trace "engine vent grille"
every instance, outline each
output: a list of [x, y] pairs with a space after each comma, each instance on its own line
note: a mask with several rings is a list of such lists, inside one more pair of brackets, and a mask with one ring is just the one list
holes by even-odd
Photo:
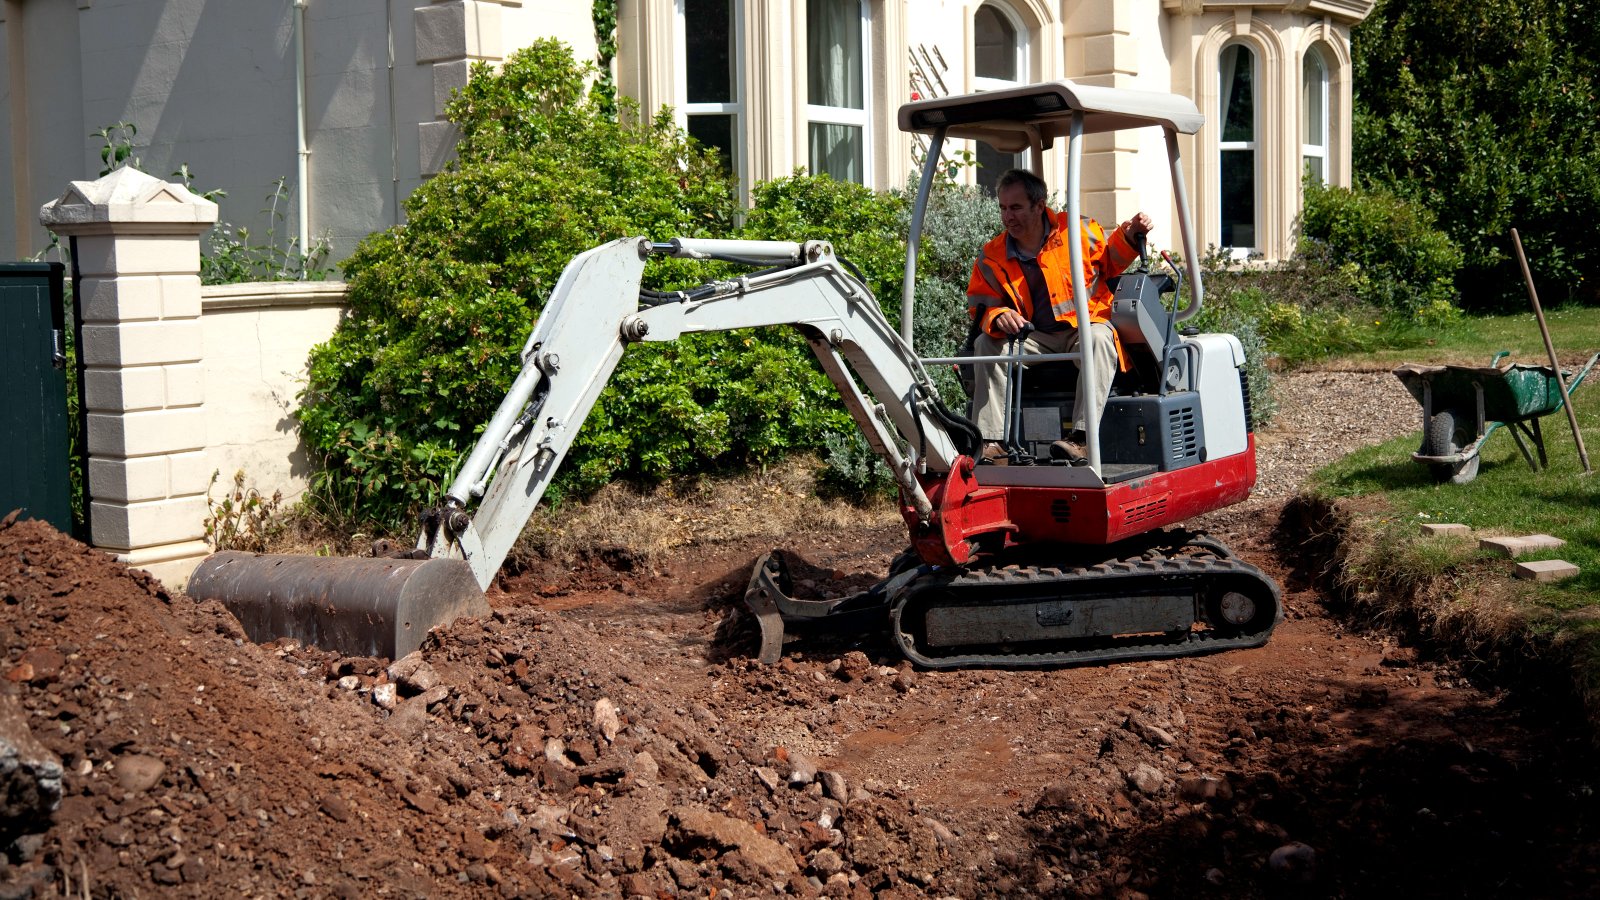
[[1071, 511], [1072, 507], [1068, 501], [1064, 499], [1057, 499], [1052, 502], [1050, 508], [1050, 515], [1058, 523], [1068, 523], [1071, 518]]
[[1176, 461], [1196, 457], [1199, 451], [1200, 439], [1197, 427], [1197, 417], [1195, 407], [1190, 406], [1172, 408], [1169, 412], [1169, 427], [1171, 458]]
[[1155, 498], [1149, 498], [1136, 502], [1123, 505], [1122, 510], [1125, 525], [1135, 525], [1159, 518], [1165, 514], [1167, 507], [1169, 494], [1164, 494]]
[[1245, 416], [1246, 432], [1253, 433], [1254, 428], [1250, 388], [1246, 370], [1242, 367], [1239, 372]]

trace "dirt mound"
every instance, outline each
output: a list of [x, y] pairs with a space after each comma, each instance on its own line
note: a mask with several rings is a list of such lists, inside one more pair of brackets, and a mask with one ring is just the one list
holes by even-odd
[[[703, 704], [685, 706], [652, 688], [650, 671], [605, 634], [531, 608], [505, 608], [488, 621], [462, 621], [403, 662], [343, 658], [290, 644], [252, 645], [220, 605], [194, 602], [35, 521], [23, 521], [0, 530], [0, 589], [4, 595], [5, 691], [18, 697], [35, 737], [60, 759], [67, 773], [65, 797], [55, 816], [12, 845], [5, 880], [12, 887], [128, 895], [157, 892], [198, 896], [302, 889], [307, 894], [366, 895], [378, 888], [414, 895], [503, 894], [653, 895], [728, 889], [736, 896], [810, 892], [826, 883], [836, 897], [928, 881], [939, 865], [933, 833], [891, 795], [872, 797], [802, 753], [736, 734]], [[865, 683], [892, 694], [894, 681], [856, 653], [813, 696], [848, 694]], [[752, 691], [788, 693], [786, 669], [747, 673]]]
[[[166, 593], [150, 579], [33, 521], [0, 527], [0, 690], [65, 770], [60, 808], [4, 849], [0, 895], [584, 896], [1058, 897], [1474, 895], [1586, 895], [1600, 874], [1587, 747], [1570, 733], [1538, 723], [1411, 650], [1346, 632], [1272, 551], [1269, 521], [1239, 515], [1235, 549], [1285, 582], [1288, 618], [1266, 648], [1193, 659], [1047, 671], [918, 671], [894, 657], [873, 630], [797, 639], [777, 666], [756, 666], [717, 637], [767, 538], [695, 547], [616, 572], [601, 566], [529, 571], [491, 594], [492, 617], [458, 622], [402, 661], [343, 657], [289, 644], [251, 645], [224, 609]], [[828, 530], [788, 536], [797, 590], [819, 595], [854, 589], [882, 572], [904, 542], [899, 529]]]

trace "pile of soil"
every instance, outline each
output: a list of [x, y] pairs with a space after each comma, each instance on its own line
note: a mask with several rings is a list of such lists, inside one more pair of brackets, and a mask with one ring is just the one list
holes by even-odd
[[[822, 636], [792, 642], [781, 665], [760, 666], [719, 637], [761, 546], [695, 546], [657, 562], [532, 569], [491, 593], [492, 618], [457, 622], [404, 661], [352, 658], [287, 643], [252, 645], [220, 605], [194, 602], [35, 521], [0, 527], [0, 691], [17, 699], [33, 737], [59, 758], [66, 773], [59, 810], [8, 834], [0, 895], [599, 896], [653, 897], [1300, 896], [1515, 894], [1574, 897], [1592, 890], [1600, 864], [1584, 743], [1408, 650], [1345, 631], [1275, 555], [1271, 518], [1242, 522], [1236, 550], [1287, 582], [1290, 615], [1267, 648], [1191, 659], [1048, 671], [918, 671], [890, 655], [880, 633]], [[903, 531], [882, 528], [795, 534], [788, 545], [803, 589], [824, 593], [870, 581], [903, 545]]]

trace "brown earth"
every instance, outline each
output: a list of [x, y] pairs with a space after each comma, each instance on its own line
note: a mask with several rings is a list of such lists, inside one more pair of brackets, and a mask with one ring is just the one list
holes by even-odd
[[[814, 636], [791, 642], [780, 666], [753, 665], [737, 639], [718, 638], [768, 537], [688, 545], [647, 558], [597, 551], [582, 565], [533, 565], [492, 592], [493, 618], [456, 623], [401, 667], [289, 645], [251, 645], [220, 606], [193, 602], [34, 521], [0, 527], [0, 692], [20, 700], [33, 736], [63, 761], [66, 796], [51, 820], [4, 824], [0, 896], [508, 896], [1151, 897], [1592, 896], [1600, 869], [1590, 744], [1547, 706], [1534, 709], [1513, 694], [1470, 685], [1454, 667], [1344, 623], [1306, 579], [1301, 536], [1280, 531], [1276, 503], [1256, 503], [1206, 523], [1284, 584], [1288, 616], [1266, 648], [1182, 660], [1041, 671], [916, 671], [894, 656], [880, 634]], [[799, 530], [780, 542], [807, 588], [849, 591], [880, 576], [905, 537], [898, 527]]]

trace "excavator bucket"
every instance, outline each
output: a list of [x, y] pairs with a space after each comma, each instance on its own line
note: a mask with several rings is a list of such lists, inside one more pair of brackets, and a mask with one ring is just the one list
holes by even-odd
[[451, 559], [406, 560], [375, 558], [331, 558], [260, 554], [226, 551], [209, 556], [192, 574], [185, 591], [196, 600], [217, 599], [237, 617], [251, 641], [266, 642], [286, 637], [347, 655], [397, 659], [417, 649], [430, 629], [464, 616], [485, 617], [491, 610], [466, 561]]

